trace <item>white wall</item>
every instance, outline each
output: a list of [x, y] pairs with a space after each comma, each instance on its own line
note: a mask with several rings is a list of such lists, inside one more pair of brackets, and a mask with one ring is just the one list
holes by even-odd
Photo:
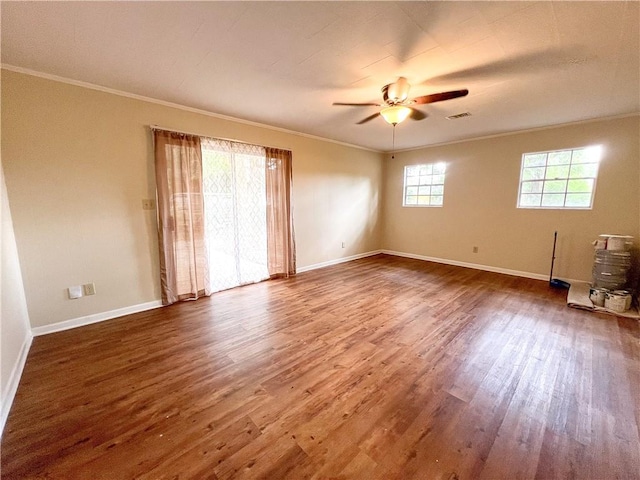
[[0, 377], [1, 395], [0, 434], [4, 428], [13, 399], [15, 395], [31, 341], [31, 334], [27, 306], [18, 257], [11, 215], [4, 178], [4, 174], [0, 168], [1, 186], [1, 256], [0, 305]]

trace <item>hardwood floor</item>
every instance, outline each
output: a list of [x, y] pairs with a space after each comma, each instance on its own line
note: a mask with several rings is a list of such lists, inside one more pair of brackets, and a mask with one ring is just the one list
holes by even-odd
[[218, 293], [214, 296], [34, 339], [22, 379], [2, 440], [2, 478], [93, 479], [412, 479], [640, 479], [640, 324], [636, 321], [566, 308], [566, 292], [553, 290], [544, 282], [382, 255], [305, 273], [291, 279], [271, 281]]

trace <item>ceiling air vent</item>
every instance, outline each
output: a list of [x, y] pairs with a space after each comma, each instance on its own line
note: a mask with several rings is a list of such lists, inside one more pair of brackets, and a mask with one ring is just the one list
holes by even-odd
[[453, 120], [471, 116], [471, 113], [469, 112], [465, 112], [463, 113], [457, 114], [445, 117], [445, 118], [449, 120]]

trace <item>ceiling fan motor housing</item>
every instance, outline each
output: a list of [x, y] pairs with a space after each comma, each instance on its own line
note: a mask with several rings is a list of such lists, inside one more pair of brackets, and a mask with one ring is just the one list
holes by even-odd
[[396, 104], [405, 102], [407, 100], [410, 87], [410, 85], [405, 77], [399, 77], [397, 81], [388, 85], [383, 88], [383, 93], [386, 88], [387, 91], [388, 102], [392, 104]]

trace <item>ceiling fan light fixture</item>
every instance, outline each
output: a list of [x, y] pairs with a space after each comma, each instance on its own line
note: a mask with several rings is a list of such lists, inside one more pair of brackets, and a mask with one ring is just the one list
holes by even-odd
[[380, 113], [386, 122], [392, 125], [398, 124], [405, 120], [409, 116], [411, 112], [411, 108], [401, 105], [394, 105], [382, 109]]

